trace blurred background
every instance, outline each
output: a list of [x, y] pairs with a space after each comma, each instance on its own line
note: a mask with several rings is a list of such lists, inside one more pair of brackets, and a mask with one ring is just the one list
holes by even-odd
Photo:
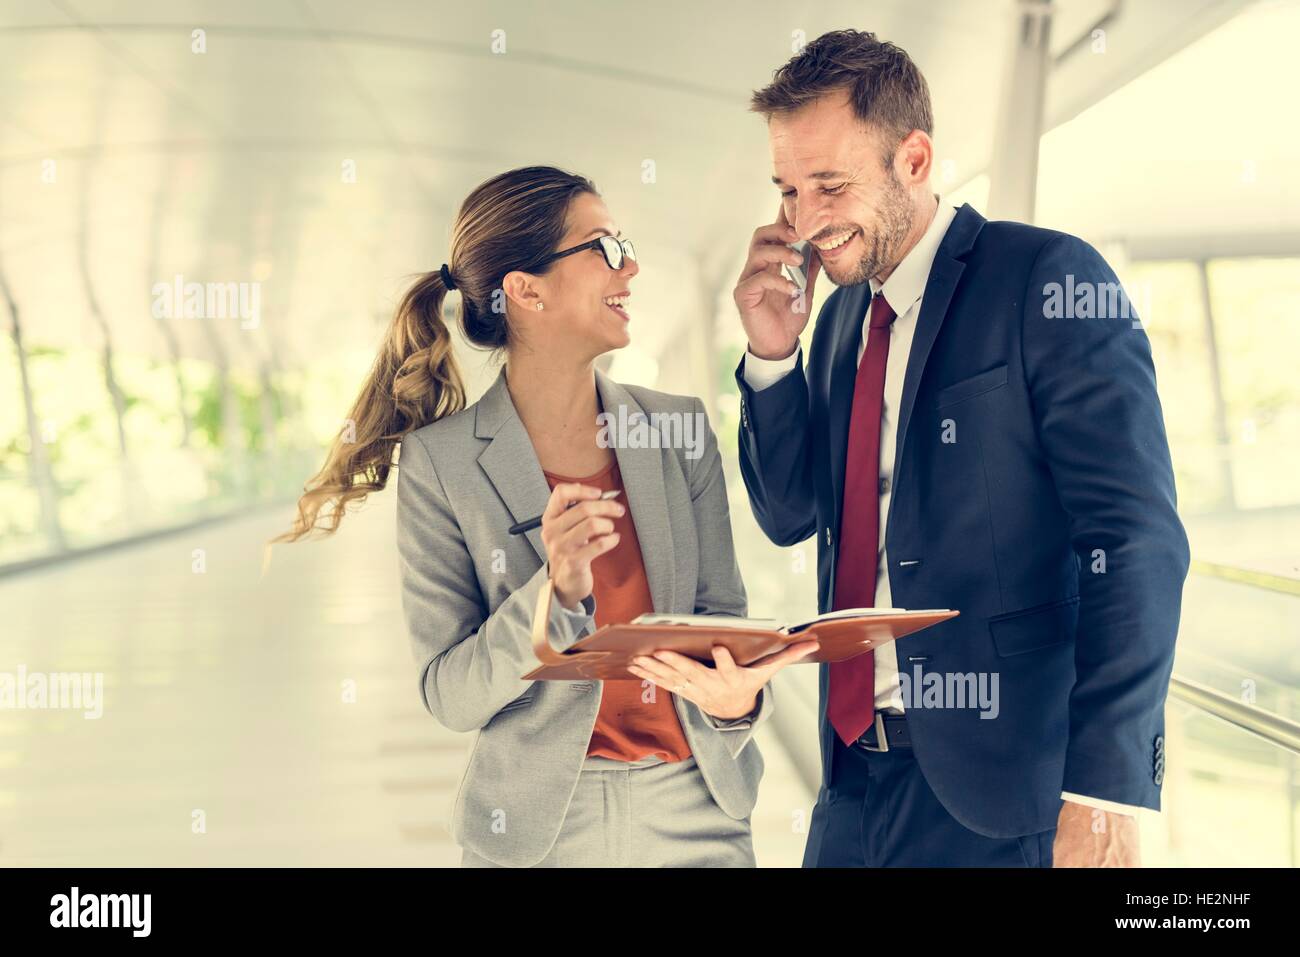
[[[765, 129], [746, 101], [801, 44], [832, 28], [868, 29], [906, 48], [928, 78], [936, 113], [936, 189], [947, 202], [1075, 233], [1099, 247], [1119, 273], [1151, 339], [1192, 557], [1168, 716], [1163, 811], [1141, 817], [1144, 864], [1292, 867], [1298, 858], [1300, 723], [1300, 137], [1288, 106], [1300, 86], [1300, 3], [1239, 0], [913, 0], [685, 3], [267, 0], [5, 0], [0, 11], [0, 671], [102, 673], [102, 711], [0, 709], [0, 865], [458, 864], [447, 821], [472, 737], [445, 731], [423, 709], [400, 606], [391, 483], [327, 541], [278, 547], [263, 568], [263, 541], [288, 527], [294, 500], [340, 428], [405, 285], [445, 260], [454, 209], [474, 185], [507, 168], [546, 162], [591, 176], [640, 257], [629, 347], [601, 360], [614, 378], [704, 397], [727, 464], [732, 524], [754, 615], [783, 618], [816, 612], [815, 542], [779, 550], [756, 529], [737, 469], [735, 368], [745, 343], [730, 297], [751, 231], [776, 213]], [[760, 865], [798, 865], [817, 784], [816, 675], [812, 667], [784, 671], [779, 713], [758, 737], [768, 768], [753, 826]], [[186, 283], [226, 293], [224, 308], [185, 319]], [[485, 353], [460, 350], [474, 399], [496, 374]]]

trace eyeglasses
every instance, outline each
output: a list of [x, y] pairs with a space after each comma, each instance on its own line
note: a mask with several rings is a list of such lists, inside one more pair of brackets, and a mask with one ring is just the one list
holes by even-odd
[[593, 240], [550, 255], [540, 262], [539, 267], [558, 259], [588, 249], [599, 248], [602, 252], [606, 262], [613, 271], [623, 268], [625, 258], [635, 262], [637, 258], [634, 247], [630, 240], [621, 240], [612, 236], [606, 235]]

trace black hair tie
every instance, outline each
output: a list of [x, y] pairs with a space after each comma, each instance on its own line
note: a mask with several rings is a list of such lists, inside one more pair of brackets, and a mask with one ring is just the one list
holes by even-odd
[[440, 268], [440, 275], [445, 287], [449, 291], [458, 288], [453, 280], [447, 264], [443, 264]]

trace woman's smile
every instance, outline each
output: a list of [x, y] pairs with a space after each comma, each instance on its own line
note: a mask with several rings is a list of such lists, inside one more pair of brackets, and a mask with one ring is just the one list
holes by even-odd
[[605, 305], [625, 322], [629, 321], [630, 317], [627, 311], [626, 306], [630, 296], [630, 292], [624, 292], [611, 296], [604, 297], [602, 301]]

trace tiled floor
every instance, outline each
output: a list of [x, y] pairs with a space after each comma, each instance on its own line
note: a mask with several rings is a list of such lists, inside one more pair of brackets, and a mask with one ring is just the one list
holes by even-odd
[[[416, 670], [401, 617], [391, 489], [348, 518], [336, 539], [276, 548], [271, 567], [261, 576], [262, 542], [281, 529], [284, 515], [264, 513], [0, 581], [0, 672], [103, 672], [103, 715], [95, 720], [68, 709], [0, 709], [0, 865], [456, 865], [460, 859], [446, 822], [472, 736], [443, 730], [424, 710], [417, 697]], [[768, 766], [754, 822], [756, 852], [763, 866], [798, 866], [811, 801], [769, 727], [757, 736]]]

